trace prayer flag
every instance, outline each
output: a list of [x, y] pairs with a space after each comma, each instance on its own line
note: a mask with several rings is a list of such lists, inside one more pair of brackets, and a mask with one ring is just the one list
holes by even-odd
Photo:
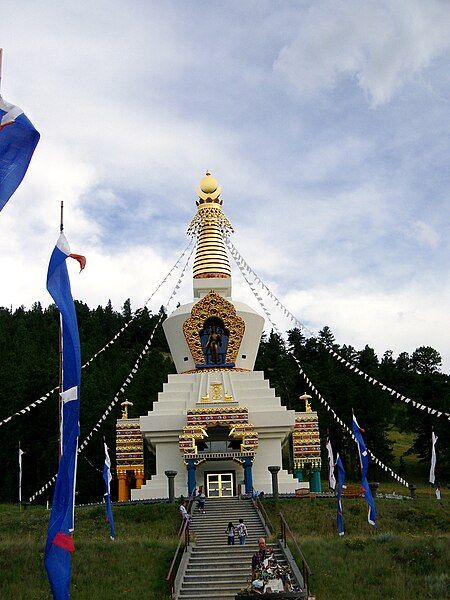
[[433, 430], [432, 433], [432, 445], [430, 473], [429, 477], [429, 481], [433, 486], [435, 482], [435, 477], [436, 457], [436, 453], [435, 446], [438, 439]]
[[22, 501], [22, 455], [24, 454], [24, 450], [23, 452], [20, 447], [20, 442], [19, 444], [18, 458], [19, 464], [19, 503], [23, 502]]
[[330, 489], [335, 490], [336, 486], [336, 481], [334, 473], [334, 461], [333, 452], [330, 439], [329, 441], [328, 439], [326, 447], [328, 452], [329, 472], [329, 485]]
[[21, 182], [24, 177], [39, 139], [40, 135], [20, 108], [7, 102], [0, 95], [0, 211], [2, 210]]
[[370, 489], [367, 477], [369, 462], [369, 457], [362, 434], [363, 430], [359, 426], [355, 416], [353, 414], [352, 428], [358, 447], [361, 469], [361, 483], [365, 498], [369, 508], [368, 513], [368, 522], [374, 527], [376, 527], [376, 513], [374, 500]]
[[[79, 426], [79, 419], [81, 367], [80, 345], [77, 321], [70, 285], [66, 262], [67, 257], [72, 256], [65, 236], [61, 233], [50, 259], [47, 277], [47, 288], [60, 312], [62, 359], [61, 424], [61, 454], [50, 516], [44, 561], [54, 600], [66, 600], [70, 598], [71, 560], [71, 553], [75, 550], [72, 535], [74, 528], [74, 514]], [[74, 256], [84, 267], [85, 259], [76, 255]]]
[[107, 522], [109, 523], [110, 531], [110, 536], [111, 540], [115, 540], [115, 526], [112, 511], [110, 495], [110, 483], [112, 478], [110, 468], [111, 470], [111, 461], [109, 455], [108, 448], [105, 442], [104, 444], [105, 456], [105, 462], [103, 472], [103, 478], [105, 483], [106, 491], [104, 495], [105, 499], [106, 509]]
[[342, 502], [341, 498], [344, 485], [345, 481], [345, 470], [341, 459], [338, 453], [336, 459], [336, 466], [338, 470], [337, 499], [337, 527], [339, 535], [343, 536], [345, 532], [344, 525]]

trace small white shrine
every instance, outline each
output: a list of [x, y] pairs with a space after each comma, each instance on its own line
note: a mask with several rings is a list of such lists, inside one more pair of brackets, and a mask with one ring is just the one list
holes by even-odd
[[[296, 428], [298, 438], [302, 425], [299, 420], [318, 418], [314, 412], [298, 413], [283, 406], [263, 373], [253, 370], [264, 325], [264, 318], [246, 304], [232, 299], [231, 270], [224, 239], [233, 230], [222, 210], [221, 189], [208, 171], [198, 187], [197, 213], [187, 232], [198, 237], [193, 272], [193, 301], [176, 309], [166, 320], [163, 325], [177, 372], [170, 376], [151, 411], [140, 419], [140, 430], [156, 460], [156, 472], [140, 488], [131, 491], [131, 500], [168, 497], [168, 481], [165, 471], [175, 471], [175, 496], [189, 496], [194, 488], [202, 485], [208, 497], [233, 496], [240, 490], [249, 494], [254, 490], [272, 493], [270, 466], [280, 467], [278, 474], [279, 493], [291, 493], [300, 488], [309, 488], [309, 483], [302, 481], [301, 464], [297, 459], [292, 466], [296, 468], [296, 478], [282, 467], [282, 448]], [[315, 468], [320, 471], [320, 446], [308, 428], [306, 440], [315, 443], [305, 449], [316, 457]], [[294, 453], [299, 444], [294, 441]]]

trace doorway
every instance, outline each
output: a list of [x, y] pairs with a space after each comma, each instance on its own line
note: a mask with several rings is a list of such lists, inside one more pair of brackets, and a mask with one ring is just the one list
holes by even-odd
[[225, 472], [223, 473], [206, 473], [206, 482], [207, 496], [210, 498], [231, 497], [233, 496], [234, 482], [233, 472]]

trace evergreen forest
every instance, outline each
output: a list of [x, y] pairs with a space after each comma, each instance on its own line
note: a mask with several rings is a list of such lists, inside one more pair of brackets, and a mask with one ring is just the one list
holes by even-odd
[[[370, 384], [331, 357], [324, 346], [329, 346], [363, 371], [408, 397], [440, 411], [448, 411], [450, 376], [441, 372], [441, 358], [437, 350], [426, 346], [419, 347], [411, 354], [403, 352], [396, 358], [389, 349], [379, 357], [369, 345], [360, 350], [348, 345], [338, 346], [329, 327], [324, 327], [317, 338], [305, 338], [297, 328], [287, 332], [286, 342], [298, 358], [309, 378], [341, 418], [350, 425], [352, 408], [365, 432], [366, 443], [376, 456], [413, 484], [425, 483], [430, 456], [430, 441], [432, 427], [439, 436], [437, 482], [443, 486], [450, 478], [449, 428], [448, 419], [435, 417], [392, 398], [388, 393]], [[58, 385], [58, 332], [59, 314], [54, 304], [45, 309], [37, 302], [29, 310], [0, 308], [0, 421], [29, 405]], [[23, 451], [23, 499], [26, 500], [56, 473], [58, 460], [58, 395], [55, 391], [45, 402], [0, 427], [0, 501], [16, 502], [18, 498], [18, 444]], [[158, 327], [150, 349], [131, 383], [78, 460], [77, 503], [102, 501], [103, 436], [108, 445], [114, 466], [116, 420], [121, 414], [120, 402], [127, 399], [133, 403], [129, 416], [137, 417], [150, 411], [169, 374], [176, 372], [162, 328]], [[161, 315], [144, 309], [119, 337], [82, 372], [80, 442], [84, 440], [119, 390]], [[333, 420], [331, 415], [314, 397], [285, 347], [285, 343], [277, 334], [263, 335], [255, 368], [263, 371], [284, 405], [291, 409], [304, 410], [300, 395], [307, 391], [313, 397], [312, 406], [319, 414], [323, 461], [326, 465], [324, 450], [328, 436], [344, 458], [348, 473], [357, 472], [357, 458], [353, 442]], [[110, 341], [133, 315], [129, 299], [119, 313], [110, 304], [91, 309], [86, 304], [76, 301], [83, 363]], [[422, 482], [415, 481], [416, 472], [408, 472], [406, 457], [413, 454], [423, 463]], [[387, 479], [387, 475], [371, 464], [370, 480]], [[401, 453], [395, 451], [395, 440], [398, 435], [409, 441]], [[145, 451], [147, 476], [153, 472], [152, 455]], [[44, 503], [52, 497], [50, 489], [37, 500]], [[321, 477], [327, 477], [325, 466]]]

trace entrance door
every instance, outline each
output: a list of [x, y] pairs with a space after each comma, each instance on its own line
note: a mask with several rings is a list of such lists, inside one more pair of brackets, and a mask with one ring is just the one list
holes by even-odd
[[233, 497], [233, 473], [208, 473], [207, 476], [207, 493], [208, 497]]

